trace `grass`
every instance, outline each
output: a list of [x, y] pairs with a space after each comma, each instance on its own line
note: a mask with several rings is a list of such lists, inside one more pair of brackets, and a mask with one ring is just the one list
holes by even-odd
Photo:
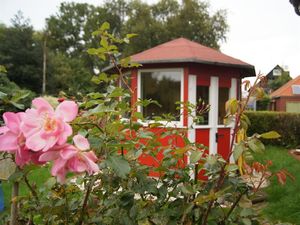
[[[29, 173], [28, 179], [31, 184], [34, 184], [34, 182], [37, 186], [38, 187], [44, 183], [51, 175], [50, 174], [50, 169], [47, 167], [41, 167], [39, 168], [34, 170]], [[1, 213], [0, 212], [0, 216], [2, 213], [7, 213], [10, 209], [11, 194], [12, 188], [12, 183], [8, 181], [2, 181], [2, 187], [4, 194], [5, 211]], [[29, 191], [29, 190], [23, 181], [20, 186], [20, 196], [26, 195]]]
[[287, 150], [281, 147], [267, 146], [264, 154], [260, 154], [255, 156], [255, 160], [262, 162], [266, 160], [272, 160], [273, 164], [271, 167], [272, 172], [282, 169], [286, 169], [295, 177], [295, 181], [288, 179], [285, 185], [280, 185], [275, 178], [271, 180], [271, 184], [266, 190], [268, 197], [268, 202], [266, 208], [262, 211], [268, 218], [274, 221], [278, 221], [287, 222], [300, 225], [300, 161], [297, 160], [290, 155], [289, 155]]

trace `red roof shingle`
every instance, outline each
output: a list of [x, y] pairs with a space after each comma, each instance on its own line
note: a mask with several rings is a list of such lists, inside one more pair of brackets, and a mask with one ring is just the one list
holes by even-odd
[[300, 85], [300, 75], [295, 78], [291, 80], [282, 86], [281, 87], [270, 94], [271, 97], [290, 96], [294, 96], [296, 94], [293, 94], [292, 89], [292, 85]]
[[254, 69], [253, 66], [238, 59], [231, 57], [216, 50], [202, 45], [184, 38], [179, 38], [174, 40], [170, 41], [131, 56], [132, 61], [138, 62], [143, 64], [148, 63], [157, 63], [180, 62], [196, 62], [206, 64], [210, 64], [231, 65], [235, 67], [239, 67], [243, 68]]

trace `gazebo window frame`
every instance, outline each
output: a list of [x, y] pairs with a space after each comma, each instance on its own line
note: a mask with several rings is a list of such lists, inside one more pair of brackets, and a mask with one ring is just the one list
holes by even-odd
[[[173, 72], [179, 72], [180, 74], [180, 102], [183, 102], [184, 100], [184, 69], [182, 68], [155, 68], [151, 69], [139, 69], [138, 72], [137, 96], [138, 100], [142, 98], [142, 81], [141, 77], [143, 72], [158, 72], [164, 71]], [[180, 117], [179, 121], [158, 121], [161, 123], [166, 126], [171, 127], [176, 127], [178, 128], [183, 127], [183, 107], [181, 107], [180, 110]], [[153, 120], [147, 120], [147, 121], [143, 123], [146, 127], [147, 126], [150, 124], [156, 122]], [[138, 112], [142, 112], [142, 106], [138, 105], [137, 110]]]

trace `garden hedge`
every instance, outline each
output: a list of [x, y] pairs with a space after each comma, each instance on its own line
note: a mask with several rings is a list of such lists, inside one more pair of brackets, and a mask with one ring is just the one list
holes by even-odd
[[246, 113], [251, 123], [247, 133], [249, 137], [255, 133], [262, 133], [274, 130], [278, 132], [282, 136], [279, 139], [270, 141], [268, 140], [264, 140], [264, 144], [274, 144], [283, 146], [291, 148], [296, 147], [300, 147], [300, 113], [273, 112], [267, 111], [248, 111]]

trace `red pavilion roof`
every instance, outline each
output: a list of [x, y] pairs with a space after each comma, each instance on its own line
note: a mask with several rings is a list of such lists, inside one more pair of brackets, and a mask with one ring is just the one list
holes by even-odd
[[210, 64], [228, 66], [244, 68], [253, 70], [253, 74], [249, 74], [250, 76], [255, 74], [254, 66], [251, 65], [240, 60], [224, 54], [219, 51], [202, 45], [184, 38], [180, 38], [173, 40], [144, 51], [131, 56], [131, 60], [142, 64], [157, 63], [162, 63], [185, 62], [193, 62], [205, 64]]

